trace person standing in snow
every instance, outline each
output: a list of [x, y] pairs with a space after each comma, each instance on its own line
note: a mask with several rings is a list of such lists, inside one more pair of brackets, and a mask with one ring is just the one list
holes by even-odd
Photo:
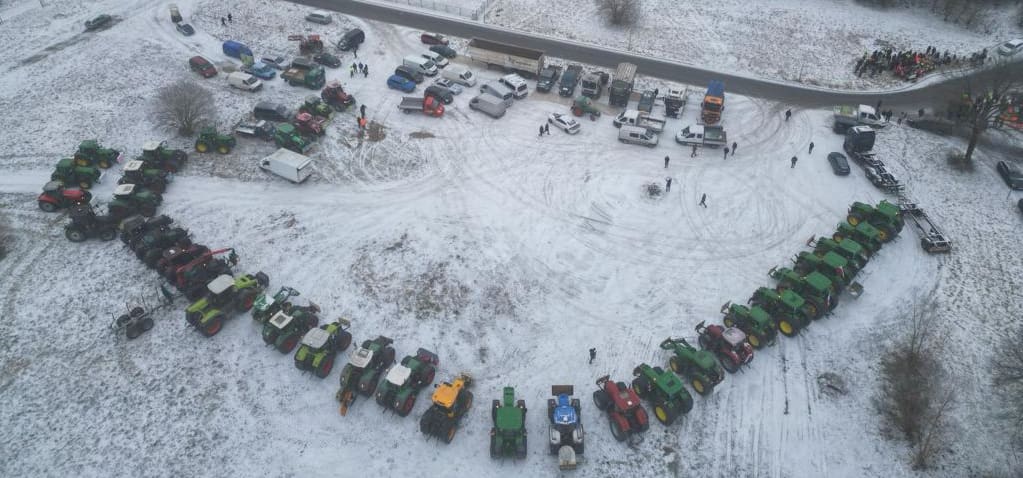
[[798, 159], [795, 155], [791, 159], [791, 168], [794, 168]]
[[594, 348], [590, 348], [589, 351], [589, 364], [593, 364], [592, 363], [596, 356], [596, 349]]
[[707, 197], [706, 193], [703, 193], [700, 201], [698, 205], [706, 208], [707, 207], [705, 202]]
[[364, 119], [366, 116], [366, 105], [364, 104], [360, 106], [360, 109], [361, 115]]
[[669, 156], [665, 156], [664, 159], [664, 168], [666, 169], [668, 168], [670, 159]]
[[666, 187], [665, 191], [668, 192], [670, 191], [671, 183], [672, 183], [672, 179], [671, 177], [667, 177], [666, 180]]
[[227, 17], [228, 21], [233, 23], [232, 13], [228, 13]]
[[544, 134], [549, 135], [550, 135], [549, 124], [550, 123], [547, 123], [543, 125], [544, 130]]
[[358, 58], [357, 54], [358, 46], [359, 45], [354, 45], [352, 50], [353, 52], [354, 58]]
[[226, 27], [226, 19], [223, 17], [221, 17], [221, 24]]
[[544, 125], [541, 125], [539, 128], [539, 130], [538, 137], [542, 137], [544, 133]]
[[812, 152], [814, 148], [814, 144], [815, 143], [811, 142], [809, 144], [808, 154], [812, 154]]
[[737, 149], [737, 142], [733, 142], [732, 145], [731, 152], [731, 154], [733, 157]]
[[693, 144], [695, 145], [692, 145], [692, 149], [691, 158], [693, 158], [697, 156], [697, 145]]
[[724, 155], [723, 160], [726, 160], [729, 154], [730, 150], [728, 147], [725, 147], [723, 151]]
[[362, 71], [363, 71], [364, 78], [368, 78], [368, 64], [364, 64], [363, 67]]
[[790, 119], [792, 112], [791, 114], [791, 109], [787, 109], [785, 113], [785, 119], [786, 123]]

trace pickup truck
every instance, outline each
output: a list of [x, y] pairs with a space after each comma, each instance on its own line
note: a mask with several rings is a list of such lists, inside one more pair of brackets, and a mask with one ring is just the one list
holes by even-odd
[[410, 113], [414, 111], [420, 111], [424, 114], [431, 116], [438, 117], [442, 116], [444, 112], [444, 107], [441, 101], [433, 96], [426, 96], [425, 98], [415, 97], [403, 97], [401, 102], [397, 108], [405, 113]]
[[834, 124], [833, 128], [836, 133], [843, 134], [851, 127], [861, 125], [865, 125], [877, 128], [884, 127], [883, 123], [873, 107], [866, 105], [859, 105], [857, 106], [836, 106], [834, 109]]
[[290, 85], [295, 86], [304, 86], [311, 89], [318, 90], [324, 86], [325, 82], [325, 75], [323, 67], [316, 67], [307, 70], [305, 69], [292, 67], [282, 73], [280, 77]]
[[235, 133], [241, 135], [262, 139], [268, 141], [272, 141], [275, 128], [275, 125], [264, 120], [257, 120], [253, 121], [244, 121], [238, 124], [235, 128]]
[[727, 145], [727, 135], [722, 126], [698, 125], [690, 125], [679, 131], [676, 136], [676, 142], [683, 145], [695, 145], [711, 147], [719, 147]]
[[622, 125], [639, 126], [651, 131], [659, 133], [664, 130], [666, 120], [663, 117], [645, 112], [641, 112], [636, 110], [626, 110], [616, 116], [613, 121], [614, 127], [621, 127]]
[[556, 65], [549, 65], [541, 71], [538, 79], [536, 89], [537, 91], [547, 93], [555, 86], [561, 73], [561, 67]]

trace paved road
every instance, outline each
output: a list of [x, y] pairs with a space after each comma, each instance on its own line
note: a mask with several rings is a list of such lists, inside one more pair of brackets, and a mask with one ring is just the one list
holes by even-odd
[[[815, 106], [864, 103], [873, 105], [880, 99], [888, 106], [899, 106], [913, 110], [962, 91], [962, 84], [957, 81], [936, 81], [923, 85], [910, 85], [903, 89], [879, 92], [843, 91], [820, 89], [797, 84], [731, 75], [660, 59], [634, 55], [628, 52], [511, 30], [498, 26], [404, 9], [397, 5], [366, 3], [355, 0], [288, 0], [294, 3], [339, 12], [353, 16], [466, 38], [479, 37], [544, 51], [548, 55], [572, 61], [613, 68], [620, 62], [631, 62], [636, 64], [641, 75], [702, 86], [712, 79], [720, 79], [724, 81], [729, 92], [775, 100], [803, 106]], [[1021, 63], [1016, 63], [1017, 73], [1022, 72]]]

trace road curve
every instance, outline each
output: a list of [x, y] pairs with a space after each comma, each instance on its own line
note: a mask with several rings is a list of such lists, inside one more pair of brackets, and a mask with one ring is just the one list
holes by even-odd
[[[369, 19], [466, 38], [478, 37], [544, 51], [547, 55], [572, 61], [613, 68], [620, 62], [631, 62], [636, 64], [641, 75], [702, 86], [712, 79], [723, 79], [729, 92], [810, 107], [840, 104], [873, 104], [882, 99], [887, 106], [917, 107], [944, 104], [943, 98], [948, 98], [963, 90], [961, 81], [932, 78], [918, 85], [908, 85], [904, 88], [880, 91], [842, 91], [717, 72], [671, 61], [633, 54], [629, 52], [508, 29], [503, 27], [403, 8], [399, 6], [350, 0], [287, 0], [295, 3]], [[966, 74], [969, 79], [985, 75], [981, 70]], [[1017, 74], [1023, 70], [1019, 62], [1013, 64]]]

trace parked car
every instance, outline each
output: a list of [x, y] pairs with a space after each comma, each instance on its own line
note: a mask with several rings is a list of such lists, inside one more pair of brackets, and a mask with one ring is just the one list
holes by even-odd
[[404, 65], [399, 65], [393, 74], [401, 76], [416, 83], [420, 83], [424, 81], [424, 76], [422, 73]]
[[434, 82], [435, 85], [443, 87], [447, 89], [456, 95], [460, 94], [463, 90], [462, 86], [449, 79], [445, 78], [437, 78]]
[[1010, 188], [1017, 190], [1023, 189], [1023, 172], [1020, 172], [1019, 168], [1014, 165], [1010, 164], [1005, 161], [999, 161], [997, 164], [997, 170]]
[[658, 142], [658, 135], [655, 133], [643, 127], [626, 125], [620, 127], [618, 138], [620, 142], [643, 145], [650, 147], [656, 146]]
[[183, 19], [180, 13], [179, 7], [175, 4], [169, 4], [168, 6], [170, 13], [172, 23], [180, 23]]
[[426, 51], [420, 54], [422, 57], [432, 61], [437, 68], [442, 68], [446, 67], [449, 63], [447, 58], [440, 54], [432, 51]]
[[365, 33], [360, 29], [356, 28], [346, 32], [338, 42], [337, 44], [337, 48], [343, 51], [347, 51], [357, 47], [365, 40]]
[[280, 56], [274, 56], [270, 57], [264, 56], [259, 61], [269, 66], [278, 70], [285, 70], [289, 64], [289, 62], [286, 57]]
[[334, 68], [340, 67], [342, 63], [340, 59], [333, 55], [328, 53], [321, 53], [314, 56], [313, 60], [319, 64]]
[[112, 17], [107, 14], [102, 14], [97, 16], [92, 19], [85, 22], [85, 27], [87, 31], [91, 31], [96, 30], [105, 26], [112, 21]]
[[217, 70], [211, 62], [203, 57], [199, 56], [195, 56], [190, 58], [188, 63], [191, 70], [196, 72], [205, 78], [209, 78], [217, 75]]
[[421, 42], [425, 44], [434, 45], [449, 45], [449, 40], [442, 35], [437, 33], [422, 33], [421, 38]]
[[272, 121], [288, 121], [291, 115], [290, 111], [283, 105], [269, 102], [259, 102], [254, 106], [253, 114], [256, 119], [260, 119]]
[[575, 134], [579, 132], [581, 128], [581, 125], [569, 115], [560, 113], [553, 113], [548, 116], [548, 123], [551, 124], [569, 134]]
[[320, 10], [315, 10], [307, 15], [305, 18], [308, 21], [324, 25], [332, 23], [332, 17], [329, 12], [324, 11]]
[[437, 53], [449, 59], [453, 59], [457, 56], [457, 52], [449, 46], [442, 44], [434, 45], [428, 47], [430, 51]]
[[456, 65], [452, 65], [441, 72], [442, 77], [464, 86], [475, 86], [476, 82], [476, 78], [472, 72], [466, 68]]
[[1006, 42], [1000, 46], [997, 50], [1000, 55], [1006, 56], [1010, 56], [1015, 54], [1023, 48], [1023, 39], [1014, 39]]
[[454, 94], [446, 88], [436, 85], [430, 85], [424, 91], [424, 96], [433, 96], [445, 104], [451, 104], [454, 100]]
[[841, 176], [850, 175], [850, 168], [846, 156], [838, 152], [833, 152], [827, 155], [827, 159], [833, 170], [834, 174]]
[[276, 77], [276, 70], [263, 62], [259, 61], [251, 65], [243, 66], [240, 70], [255, 76], [261, 79], [268, 80]]
[[259, 91], [262, 87], [262, 81], [250, 74], [243, 72], [234, 72], [229, 74], [227, 78], [230, 86], [246, 91], [253, 91], [251, 92]]
[[195, 32], [194, 28], [190, 24], [184, 23], [178, 23], [174, 26], [178, 32], [185, 36], [192, 36]]
[[503, 100], [492, 95], [484, 93], [483, 92], [470, 100], [469, 107], [474, 110], [480, 111], [496, 119], [502, 117], [505, 113], [507, 109], [507, 106]]
[[387, 86], [390, 88], [399, 90], [408, 93], [415, 89], [416, 83], [404, 76], [396, 74], [394, 74], [387, 79]]
[[520, 99], [525, 98], [528, 94], [528, 89], [526, 81], [517, 74], [512, 73], [503, 76], [499, 79], [499, 83], [507, 87], [512, 90], [515, 98]]

